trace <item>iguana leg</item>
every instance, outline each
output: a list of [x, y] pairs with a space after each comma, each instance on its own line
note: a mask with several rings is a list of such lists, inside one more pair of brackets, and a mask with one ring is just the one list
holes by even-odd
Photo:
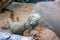
[[34, 38], [34, 35], [33, 35], [29, 33], [30, 31], [29, 30], [25, 30], [23, 33], [24, 36], [29, 36]]

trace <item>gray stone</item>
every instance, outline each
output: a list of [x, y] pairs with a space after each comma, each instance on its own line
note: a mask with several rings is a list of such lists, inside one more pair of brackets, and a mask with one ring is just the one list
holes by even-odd
[[[39, 25], [42, 25], [43, 27], [43, 25], [51, 29], [59, 36], [60, 36], [60, 30], [59, 32], [60, 28], [60, 3], [56, 2], [40, 2], [36, 4], [32, 12], [32, 13], [36, 13], [40, 14], [41, 18], [39, 22]], [[49, 26], [46, 26], [47, 25]]]

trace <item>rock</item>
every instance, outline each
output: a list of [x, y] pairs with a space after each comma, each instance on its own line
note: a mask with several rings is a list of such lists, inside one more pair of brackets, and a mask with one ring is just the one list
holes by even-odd
[[3, 21], [2, 28], [3, 29], [8, 29], [9, 27], [8, 23], [5, 21]]
[[[60, 17], [59, 19], [60, 15], [60, 0], [55, 0], [59, 2], [52, 1], [54, 2], [38, 2], [35, 6], [32, 12], [33, 13], [38, 13], [41, 17], [41, 19], [40, 19], [38, 24], [51, 29], [60, 37], [60, 30], [59, 32], [60, 28]], [[45, 24], [45, 25], [44, 26], [44, 24]], [[49, 26], [46, 26], [47, 25]]]
[[10, 39], [8, 40], [35, 40], [31, 37], [23, 36], [19, 35], [11, 35]]
[[[30, 31], [30, 33], [27, 32], [26, 33], [30, 34], [30, 35], [28, 35], [29, 36], [32, 37], [33, 34], [33, 37], [35, 40], [59, 40], [58, 36], [51, 30], [47, 28], [44, 28], [42, 26], [40, 26], [41, 29], [40, 29], [40, 31], [36, 29], [39, 28], [39, 26], [36, 27], [36, 28]], [[26, 37], [27, 35], [25, 35]], [[31, 35], [31, 36], [30, 35]]]
[[20, 8], [21, 4], [22, 3], [16, 2], [12, 2], [11, 4], [6, 7], [6, 9], [10, 9], [11, 10], [16, 8]]
[[59, 40], [58, 36], [52, 31], [50, 29], [44, 28], [43, 28], [40, 33], [37, 33], [36, 36], [38, 40]]
[[0, 12], [2, 12], [4, 8], [5, 8], [14, 0], [1, 0], [0, 3]]
[[55, 0], [55, 2], [60, 2], [60, 0]]
[[8, 40], [9, 39], [11, 34], [6, 32], [0, 32], [0, 40]]
[[5, 32], [0, 32], [0, 40], [35, 40], [31, 37], [24, 36], [12, 34]]

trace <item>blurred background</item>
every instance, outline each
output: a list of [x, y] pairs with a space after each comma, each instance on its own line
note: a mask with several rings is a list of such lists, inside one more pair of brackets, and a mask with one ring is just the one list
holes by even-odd
[[53, 0], [13, 0], [16, 2], [20, 2], [31, 3], [36, 3], [42, 1], [55, 1]]

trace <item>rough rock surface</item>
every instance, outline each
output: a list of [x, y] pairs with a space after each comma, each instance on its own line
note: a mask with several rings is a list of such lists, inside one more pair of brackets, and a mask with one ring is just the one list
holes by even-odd
[[11, 4], [13, 0], [0, 0], [0, 12], [2, 12], [4, 8], [5, 8], [10, 4]]
[[59, 39], [56, 34], [52, 31], [46, 28], [44, 28], [44, 30], [43, 28], [39, 34], [37, 34], [37, 36], [38, 40], [59, 40]]
[[[31, 31], [30, 30], [30, 34], [31, 35], [28, 35], [29, 33], [28, 31], [26, 31], [26, 35], [24, 36], [31, 36], [32, 37], [37, 40], [59, 40], [59, 39], [55, 33], [51, 30], [47, 28], [43, 28], [42, 26], [37, 26], [36, 28]], [[27, 34], [27, 32], [28, 32], [28, 33]], [[34, 36], [33, 37], [33, 35], [34, 35]]]
[[[40, 18], [39, 24], [47, 27], [51, 29], [59, 36], [60, 36], [60, 30], [59, 32], [60, 28], [60, 3], [58, 2], [41, 2], [37, 3], [32, 12], [33, 13], [39, 13], [41, 16], [41, 20]], [[46, 24], [47, 24], [47, 25], [46, 26]]]

